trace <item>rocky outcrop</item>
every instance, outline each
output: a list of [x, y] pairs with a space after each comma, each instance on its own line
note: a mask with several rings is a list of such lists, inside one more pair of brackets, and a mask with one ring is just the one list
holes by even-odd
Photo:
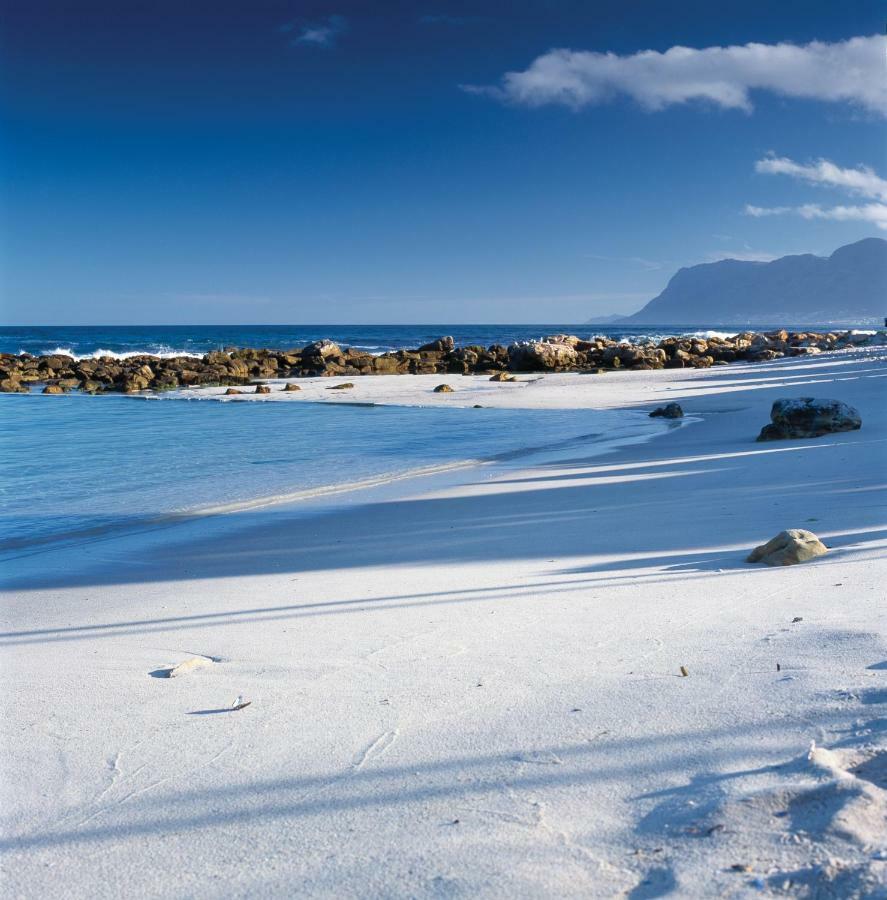
[[661, 417], [671, 419], [675, 419], [682, 418], [684, 414], [681, 406], [677, 403], [672, 402], [657, 408], [649, 413], [649, 417]]
[[771, 566], [782, 566], [795, 564], [809, 560], [827, 553], [827, 549], [813, 532], [801, 529], [790, 529], [780, 533], [766, 543], [755, 548], [747, 558], [747, 562], [754, 563], [758, 562]]
[[438, 393], [451, 393], [455, 390], [449, 385], [444, 383], [436, 386], [433, 390], [433, 392]]
[[478, 375], [508, 377], [502, 373], [527, 372], [596, 372], [674, 368], [704, 368], [742, 361], [758, 362], [846, 348], [887, 344], [887, 334], [822, 333], [777, 331], [762, 334], [744, 332], [728, 338], [675, 337], [631, 344], [600, 336], [585, 338], [564, 334], [551, 335], [537, 341], [506, 345], [456, 347], [452, 337], [444, 337], [413, 350], [404, 349], [376, 355], [354, 348], [345, 348], [327, 339], [299, 348], [282, 349], [228, 348], [196, 357], [161, 358], [145, 355], [119, 359], [110, 357], [80, 360], [61, 354], [42, 356], [0, 354], [0, 392], [28, 392], [31, 385], [55, 384], [89, 393], [158, 391], [201, 386], [242, 386], [268, 379], [399, 374]]
[[771, 423], [763, 427], [757, 439], [762, 441], [819, 437], [828, 433], [858, 430], [862, 423], [860, 414], [856, 409], [841, 401], [809, 398], [777, 399], [771, 409]]

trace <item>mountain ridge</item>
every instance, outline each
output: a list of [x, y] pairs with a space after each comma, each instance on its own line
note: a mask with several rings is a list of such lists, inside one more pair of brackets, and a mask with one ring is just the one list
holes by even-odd
[[611, 316], [590, 320], [594, 324], [617, 321], [621, 324], [712, 324], [735, 325], [850, 323], [882, 319], [887, 313], [887, 240], [871, 237], [838, 248], [828, 257], [805, 254], [786, 256], [767, 262], [728, 259], [681, 268], [672, 276], [664, 290], [636, 313], [617, 319]]

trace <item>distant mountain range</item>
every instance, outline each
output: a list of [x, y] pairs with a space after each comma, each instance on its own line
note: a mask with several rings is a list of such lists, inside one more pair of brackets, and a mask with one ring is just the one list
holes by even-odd
[[868, 238], [839, 248], [826, 258], [809, 254], [783, 257], [769, 262], [753, 262], [730, 259], [679, 269], [661, 293], [635, 314], [623, 317], [611, 316], [595, 318], [588, 324], [605, 324], [708, 325], [804, 325], [881, 323], [887, 314], [887, 239]]

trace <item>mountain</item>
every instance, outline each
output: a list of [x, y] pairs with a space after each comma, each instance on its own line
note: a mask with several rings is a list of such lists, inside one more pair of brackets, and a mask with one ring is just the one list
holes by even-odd
[[754, 262], [729, 259], [680, 269], [671, 279], [665, 289], [638, 312], [621, 320], [627, 324], [810, 325], [832, 323], [861, 324], [866, 320], [882, 321], [887, 314], [887, 239], [868, 238], [839, 248], [826, 258], [809, 254], [783, 257], [769, 262]]

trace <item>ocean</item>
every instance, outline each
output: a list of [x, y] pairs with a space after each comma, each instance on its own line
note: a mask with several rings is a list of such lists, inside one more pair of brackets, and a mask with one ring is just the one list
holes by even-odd
[[[601, 411], [413, 408], [385, 406], [365, 407], [303, 403], [204, 403], [187, 399], [163, 401], [120, 395], [46, 397], [36, 393], [29, 395], [0, 394], [0, 501], [0, 551], [15, 553], [60, 541], [74, 541], [182, 516], [234, 510], [283, 500], [297, 502], [335, 491], [485, 461], [532, 454], [551, 447], [588, 448], [595, 442], [643, 438], [665, 426], [638, 413]], [[67, 352], [79, 356], [139, 353], [200, 353], [228, 346], [292, 347], [323, 337], [376, 352], [417, 345], [449, 333], [460, 343], [486, 344], [530, 339], [555, 332], [592, 333], [581, 325], [487, 326], [262, 326], [95, 328], [2, 328], [0, 338], [2, 352]], [[657, 332], [612, 330], [618, 337]]]

